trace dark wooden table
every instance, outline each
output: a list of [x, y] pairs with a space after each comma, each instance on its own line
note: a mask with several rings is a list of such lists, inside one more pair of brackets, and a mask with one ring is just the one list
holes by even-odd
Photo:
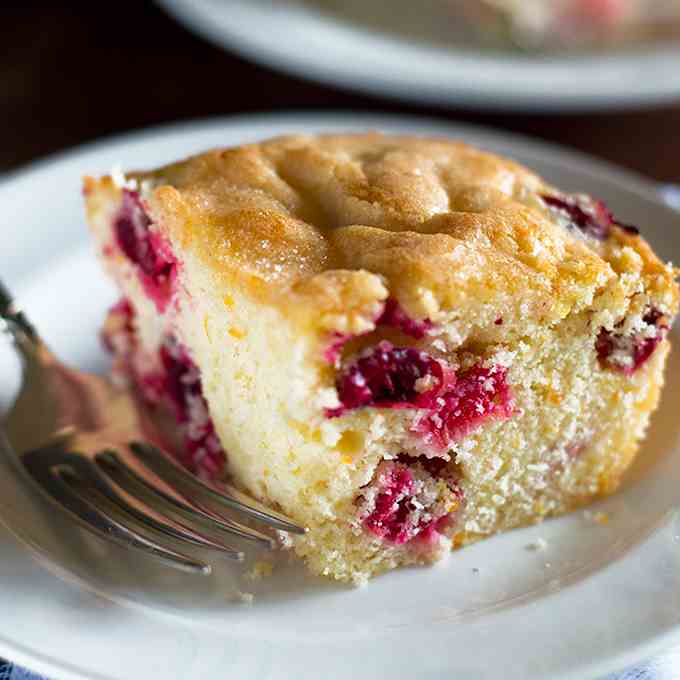
[[152, 3], [142, 0], [104, 4], [96, 2], [41, 3], [27, 1], [0, 3], [0, 136], [0, 173], [56, 151], [112, 133], [176, 120], [250, 111], [273, 111], [293, 108], [370, 110], [422, 113], [522, 132], [583, 150], [661, 180], [680, 182], [680, 103], [647, 110], [571, 115], [528, 115], [482, 114], [461, 110], [438, 110], [371, 98], [310, 83], [261, 68], [214, 47], [188, 33]]

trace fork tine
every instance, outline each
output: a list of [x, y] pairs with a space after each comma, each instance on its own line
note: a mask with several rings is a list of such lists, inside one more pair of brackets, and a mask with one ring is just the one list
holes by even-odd
[[[59, 508], [68, 513], [85, 529], [103, 539], [115, 543], [124, 548], [139, 551], [183, 571], [207, 575], [211, 573], [211, 566], [184, 554], [163, 546], [136, 532], [114, 518], [109, 516], [83, 498], [75, 491], [57, 474], [53, 473], [50, 465], [46, 463], [45, 456], [53, 452], [48, 449], [37, 449], [26, 453], [23, 457], [24, 469], [46, 497]], [[56, 459], [67, 465], [80, 466], [84, 459], [73, 456], [61, 455]], [[65, 454], [61, 450], [56, 453]]]
[[273, 511], [230, 486], [225, 485], [228, 495], [217, 491], [183, 469], [152, 445], [133, 442], [129, 448], [133, 454], [160, 477], [172, 486], [178, 488], [181, 493], [193, 501], [192, 495], [197, 495], [203, 499], [211, 499], [230, 509], [241, 512], [274, 528], [301, 535], [306, 533], [307, 529], [295, 524], [279, 513]]
[[128, 515], [138, 523], [144, 526], [176, 540], [189, 543], [193, 545], [218, 551], [228, 558], [239, 561], [243, 559], [243, 553], [215, 540], [208, 538], [182, 523], [162, 518], [151, 509], [146, 506], [143, 510], [130, 503], [109, 484], [93, 465], [88, 464], [78, 472], [82, 475], [83, 469], [87, 469], [86, 480], [71, 473], [66, 469], [60, 472], [62, 478], [73, 488], [93, 502], [97, 506], [104, 502], [110, 516], [118, 511]]
[[272, 538], [253, 529], [213, 513], [206, 509], [190, 505], [173, 488], [172, 493], [164, 491], [160, 485], [166, 486], [170, 490], [161, 479], [156, 479], [151, 483], [135, 470], [128, 465], [112, 450], [96, 455], [95, 461], [116, 484], [127, 493], [140, 500], [146, 505], [161, 512], [166, 508], [173, 510], [188, 520], [196, 522], [207, 528], [224, 532], [248, 540], [253, 541], [269, 549], [274, 548], [274, 542]]

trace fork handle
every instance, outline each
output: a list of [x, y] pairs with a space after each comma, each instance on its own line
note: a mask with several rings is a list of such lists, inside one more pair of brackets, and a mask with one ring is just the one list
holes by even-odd
[[10, 334], [19, 348], [23, 350], [33, 349], [40, 344], [40, 339], [35, 329], [21, 310], [16, 305], [10, 292], [0, 278], [0, 330], [4, 330]]

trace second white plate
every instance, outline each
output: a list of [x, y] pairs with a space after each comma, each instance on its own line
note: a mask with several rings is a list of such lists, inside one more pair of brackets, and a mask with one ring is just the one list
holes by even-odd
[[157, 0], [165, 9], [183, 24], [221, 47], [232, 50], [258, 63], [302, 77], [370, 94], [444, 106], [510, 110], [550, 110], [599, 109], [651, 104], [680, 96], [680, 46], [643, 48], [589, 55], [560, 55], [552, 57], [455, 48], [384, 32], [315, 8], [313, 3], [300, 3], [283, 0]]

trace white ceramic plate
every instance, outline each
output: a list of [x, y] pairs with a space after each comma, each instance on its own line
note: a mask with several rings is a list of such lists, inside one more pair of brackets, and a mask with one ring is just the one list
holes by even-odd
[[[574, 55], [546, 57], [499, 52], [458, 49], [432, 41], [421, 35], [417, 39], [401, 26], [403, 34], [377, 31], [369, 25], [318, 9], [309, 0], [305, 3], [288, 0], [157, 0], [165, 9], [187, 27], [220, 46], [234, 51], [256, 62], [303, 77], [372, 94], [437, 105], [510, 110], [559, 110], [609, 108], [653, 103], [680, 96], [680, 46], [645, 48], [592, 55]], [[399, 24], [397, 9], [384, 16], [384, 21]], [[371, 7], [371, 0], [353, 0], [352, 5]], [[336, 0], [341, 8], [345, 0]]]
[[[66, 524], [23, 484], [0, 455], [0, 654], [56, 679], [161, 680], [237, 678], [282, 680], [456, 678], [520, 680], [567, 678], [585, 680], [634, 662], [669, 645], [680, 634], [680, 552], [678, 514], [680, 499], [680, 423], [676, 415], [680, 392], [680, 353], [673, 353], [662, 409], [656, 416], [637, 471], [620, 493], [596, 506], [612, 518], [604, 527], [578, 513], [540, 526], [499, 536], [461, 551], [434, 568], [402, 570], [377, 579], [364, 589], [353, 589], [307, 576], [298, 564], [281, 564], [269, 580], [249, 584], [232, 566], [218, 564], [212, 577], [189, 576], [125, 554]], [[106, 172], [117, 162], [127, 168], [153, 166], [211, 146], [233, 144], [287, 132], [374, 128], [454, 136], [522, 160], [564, 188], [587, 190], [609, 202], [621, 219], [638, 224], [663, 256], [680, 260], [680, 216], [659, 202], [654, 188], [642, 180], [593, 160], [520, 138], [420, 119], [295, 114], [286, 116], [247, 116], [142, 132], [92, 145], [40, 163], [0, 183], [4, 222], [0, 269], [54, 349], [74, 365], [103, 370], [106, 361], [97, 341], [97, 328], [115, 293], [100, 273], [85, 228], [79, 189], [81, 174]], [[0, 346], [0, 409], [18, 384], [17, 367], [10, 350]], [[525, 547], [540, 536], [549, 542], [546, 551], [530, 552]], [[238, 601], [238, 591], [256, 593], [252, 606]]]

